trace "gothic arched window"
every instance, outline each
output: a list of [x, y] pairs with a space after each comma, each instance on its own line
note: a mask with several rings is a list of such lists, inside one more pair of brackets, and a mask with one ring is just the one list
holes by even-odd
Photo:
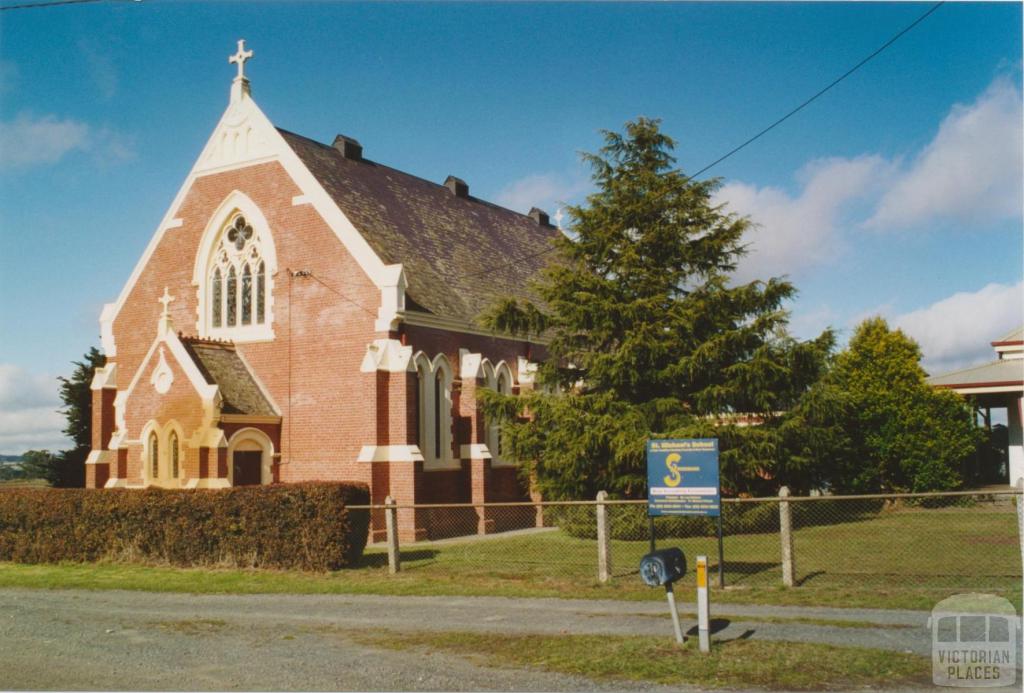
[[[269, 290], [267, 266], [264, 256], [264, 240], [261, 233], [240, 213], [236, 212], [222, 230], [213, 248], [207, 274], [208, 287], [206, 308], [209, 330], [215, 334], [219, 331], [243, 329], [247, 332], [255, 327], [266, 326], [268, 313], [267, 304]], [[224, 335], [234, 337], [243, 335]]]
[[159, 478], [159, 450], [158, 437], [155, 431], [149, 434], [149, 467], [151, 479], [155, 480]]
[[171, 431], [169, 438], [169, 450], [171, 465], [171, 477], [175, 479], [179, 478], [180, 473], [179, 452], [179, 444], [177, 432]]

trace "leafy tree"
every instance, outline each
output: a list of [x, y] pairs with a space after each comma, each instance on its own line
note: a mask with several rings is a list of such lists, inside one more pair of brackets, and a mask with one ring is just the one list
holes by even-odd
[[[539, 368], [542, 388], [514, 399], [487, 392], [483, 398], [486, 414], [504, 421], [504, 432], [516, 458], [526, 462], [546, 497], [588, 497], [601, 488], [619, 496], [642, 496], [646, 492], [645, 443], [649, 437], [717, 436], [720, 440], [723, 480], [727, 490], [744, 491], [778, 483], [779, 457], [778, 413], [790, 407], [821, 374], [834, 339], [829, 331], [813, 342], [798, 342], [786, 334], [787, 315], [781, 305], [795, 294], [792, 284], [779, 278], [736, 285], [730, 277], [745, 250], [741, 240], [750, 223], [711, 202], [718, 180], [695, 181], [674, 167], [674, 141], [659, 130], [659, 121], [642, 118], [626, 124], [624, 134], [604, 132], [605, 145], [595, 154], [586, 154], [597, 189], [582, 206], [570, 207], [571, 237], [556, 238], [557, 255], [536, 286], [541, 305], [506, 299], [483, 317], [492, 329], [546, 334], [548, 355]], [[759, 413], [767, 426], [741, 426], [728, 423], [731, 413]]]
[[54, 454], [47, 450], [28, 450], [22, 456], [22, 462], [21, 467], [22, 473], [21, 478], [32, 479], [41, 479], [52, 480], [53, 472], [57, 462], [57, 458]]
[[956, 393], [934, 389], [926, 384], [919, 346], [900, 330], [891, 330], [883, 318], [872, 318], [858, 325], [847, 349], [837, 355], [831, 371], [807, 393], [792, 413], [788, 439], [794, 457], [827, 460], [829, 464], [823, 470], [822, 482], [838, 492], [905, 491], [950, 490], [961, 486], [963, 466], [974, 457], [984, 435], [974, 424], [972, 408]]

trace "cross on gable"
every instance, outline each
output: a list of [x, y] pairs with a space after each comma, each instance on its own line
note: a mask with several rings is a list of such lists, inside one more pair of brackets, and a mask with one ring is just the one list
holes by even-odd
[[163, 315], [164, 317], [168, 316], [169, 312], [169, 303], [176, 299], [169, 294], [168, 288], [165, 286], [163, 294], [158, 300], [159, 303], [163, 304]]
[[238, 48], [236, 54], [228, 57], [229, 63], [236, 64], [238, 65], [238, 72], [237, 79], [241, 80], [245, 80], [244, 71], [244, 63], [253, 57], [254, 52], [251, 50], [246, 51], [244, 47], [245, 39], [240, 39], [237, 43]]

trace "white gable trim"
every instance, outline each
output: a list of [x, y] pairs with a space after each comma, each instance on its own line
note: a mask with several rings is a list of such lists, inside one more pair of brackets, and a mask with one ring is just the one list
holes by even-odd
[[310, 203], [331, 229], [360, 267], [382, 292], [378, 329], [384, 324], [392, 327], [397, 324], [399, 312], [404, 308], [404, 292], [405, 284], [400, 265], [387, 265], [381, 260], [252, 99], [246, 95], [227, 108], [157, 228], [115, 302], [105, 305], [100, 318], [103, 349], [107, 356], [116, 356], [116, 347], [112, 325], [166, 232], [181, 225], [176, 216], [185, 197], [198, 177], [277, 160], [299, 188], [304, 201]]
[[[221, 399], [218, 386], [207, 382], [169, 323], [164, 331], [158, 334], [141, 363], [127, 389], [118, 393], [115, 399], [115, 417], [117, 429], [112, 438], [111, 449], [115, 449], [125, 442], [130, 442], [126, 438], [125, 410], [127, 403], [149, 366], [157, 349], [164, 345], [172, 355], [201, 399], [203, 408], [202, 422], [188, 442], [193, 448], [202, 445], [208, 430], [212, 428], [216, 421]], [[166, 351], [161, 348], [161, 355]]]

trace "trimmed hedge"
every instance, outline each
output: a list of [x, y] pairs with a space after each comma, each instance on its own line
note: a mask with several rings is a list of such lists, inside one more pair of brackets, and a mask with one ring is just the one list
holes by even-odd
[[366, 510], [348, 511], [347, 506], [369, 503], [369, 494], [365, 485], [344, 483], [309, 483], [210, 490], [178, 490], [11, 489], [0, 492], [0, 560], [27, 563], [43, 563], [64, 561], [89, 562], [105, 559], [163, 562], [181, 566], [229, 565], [234, 566], [335, 570], [354, 564], [362, 554], [367, 539], [369, 514]]

